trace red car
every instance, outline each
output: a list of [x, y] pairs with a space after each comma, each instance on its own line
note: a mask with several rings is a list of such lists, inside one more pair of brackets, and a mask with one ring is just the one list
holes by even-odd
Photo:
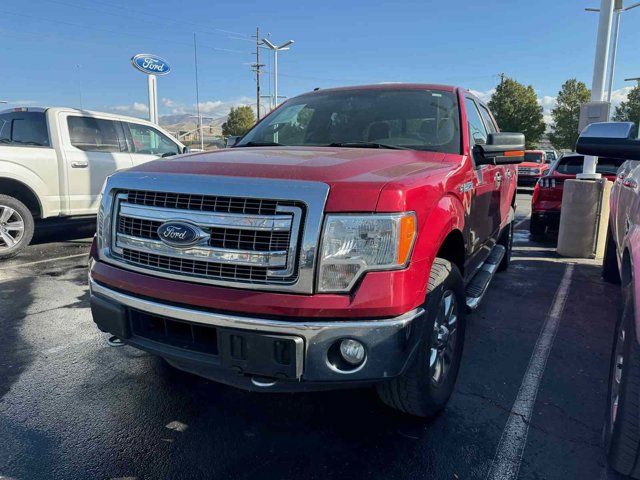
[[229, 149], [179, 156], [174, 160], [152, 162], [111, 176], [105, 185], [90, 268], [91, 308], [96, 325], [130, 345], [157, 354], [175, 367], [248, 390], [279, 392], [375, 385], [382, 400], [402, 412], [429, 417], [443, 409], [453, 389], [461, 359], [465, 330], [465, 312], [478, 306], [495, 272], [509, 266], [516, 192], [515, 164], [523, 159], [524, 135], [500, 132], [487, 106], [464, 88], [414, 84], [368, 86], [314, 91], [284, 102]]
[[527, 150], [525, 153], [524, 162], [518, 165], [518, 187], [534, 187], [539, 178], [546, 172], [549, 167], [550, 160], [547, 160], [546, 153], [541, 150]]
[[[546, 174], [538, 180], [534, 189], [532, 199], [532, 210], [530, 222], [530, 233], [535, 236], [544, 235], [547, 229], [557, 230], [559, 226], [564, 181], [568, 179], [574, 179], [578, 173], [582, 172], [584, 156], [579, 154], [566, 154], [560, 160], [556, 161]], [[595, 171], [613, 182], [616, 177], [616, 172], [625, 160], [605, 157], [600, 157]]]
[[610, 464], [616, 471], [640, 480], [640, 280], [640, 224], [640, 140], [637, 140], [636, 127], [632, 122], [593, 123], [583, 131], [577, 143], [577, 150], [582, 153], [597, 156], [610, 156], [630, 159], [620, 168], [611, 193], [610, 201], [611, 213], [602, 273], [605, 280], [622, 285], [622, 306], [615, 330], [610, 367], [608, 400], [605, 418], [604, 438], [607, 456]]

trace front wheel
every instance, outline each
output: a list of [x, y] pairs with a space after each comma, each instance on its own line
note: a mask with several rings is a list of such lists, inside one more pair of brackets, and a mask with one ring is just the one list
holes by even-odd
[[443, 410], [452, 394], [461, 361], [465, 332], [465, 314], [464, 289], [462, 277], [457, 267], [447, 260], [436, 258], [433, 264], [429, 280], [422, 336], [418, 351], [409, 367], [404, 374], [378, 386], [377, 391], [382, 401], [393, 408], [409, 414], [421, 417], [433, 417]]
[[32, 214], [24, 204], [15, 198], [5, 195], [0, 195], [0, 260], [9, 258], [15, 256], [29, 244], [32, 238], [34, 231], [34, 223]]

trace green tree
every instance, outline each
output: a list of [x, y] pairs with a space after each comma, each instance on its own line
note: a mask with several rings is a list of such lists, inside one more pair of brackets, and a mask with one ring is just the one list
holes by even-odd
[[237, 136], [244, 135], [255, 123], [255, 116], [251, 107], [249, 106], [239, 106], [235, 108], [233, 106], [230, 111], [226, 122], [222, 126], [222, 130], [223, 136]]
[[509, 132], [524, 132], [527, 149], [535, 148], [544, 133], [546, 127], [542, 113], [543, 109], [537, 102], [537, 96], [532, 86], [526, 86], [510, 78], [506, 78], [499, 84], [491, 98], [489, 105], [502, 131]]
[[562, 86], [557, 97], [557, 106], [553, 109], [551, 113], [553, 120], [551, 127], [552, 131], [549, 136], [552, 145], [557, 149], [574, 149], [579, 133], [580, 104], [590, 101], [590, 93], [585, 83], [573, 78], [566, 81]]
[[618, 121], [630, 121], [638, 124], [640, 121], [640, 85], [635, 86], [629, 92], [626, 101], [621, 102], [619, 106], [617, 106], [614, 113], [613, 120]]

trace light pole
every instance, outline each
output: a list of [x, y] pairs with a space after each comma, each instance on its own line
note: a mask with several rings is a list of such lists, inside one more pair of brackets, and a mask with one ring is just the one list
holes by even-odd
[[263, 43], [270, 49], [274, 52], [274, 107], [277, 107], [278, 103], [278, 52], [281, 51], [289, 50], [289, 46], [295, 42], [292, 39], [279, 46], [275, 45], [267, 39], [263, 38]]
[[[611, 62], [609, 68], [607, 102], [610, 104], [611, 100], [613, 83], [616, 58], [619, 35], [620, 19], [622, 13], [637, 7], [640, 6], [640, 2], [635, 3], [627, 7], [623, 7], [623, 0], [615, 0], [614, 8], [615, 16], [615, 22], [613, 32], [613, 42], [611, 56]], [[586, 11], [593, 12], [599, 12], [601, 9], [591, 8], [585, 8]]]

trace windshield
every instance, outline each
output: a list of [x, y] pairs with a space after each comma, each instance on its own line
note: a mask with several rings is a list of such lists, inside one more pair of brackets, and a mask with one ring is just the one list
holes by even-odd
[[453, 153], [460, 153], [460, 140], [457, 98], [452, 92], [428, 90], [373, 89], [318, 92], [298, 97], [288, 101], [246, 134], [236, 147], [269, 145], [304, 146], [392, 147]]
[[543, 159], [543, 154], [540, 152], [525, 152], [524, 158], [524, 162], [542, 163]]
[[[562, 174], [573, 175], [580, 173], [582, 173], [584, 157], [582, 156], [571, 156], [569, 157], [563, 157], [559, 162], [556, 168], [557, 172]], [[606, 175], [615, 175], [620, 166], [626, 161], [623, 159], [617, 159], [613, 158], [599, 157], [595, 172]]]

